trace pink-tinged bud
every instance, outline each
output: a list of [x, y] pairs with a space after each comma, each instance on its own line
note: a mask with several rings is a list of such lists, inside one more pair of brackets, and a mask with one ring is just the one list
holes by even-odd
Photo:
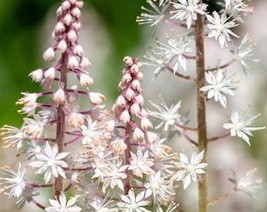
[[85, 57], [83, 57], [80, 64], [81, 68], [83, 68], [87, 69], [91, 68], [91, 62]]
[[139, 92], [141, 92], [142, 88], [141, 90], [141, 85], [139, 81], [137, 80], [133, 80], [131, 84], [131, 87]]
[[142, 72], [138, 72], [137, 75], [137, 79], [141, 81], [142, 79], [143, 81], [143, 73]]
[[73, 42], [77, 41], [78, 37], [76, 31], [74, 30], [70, 30], [68, 34], [67, 35], [67, 36], [69, 40], [69, 41]]
[[130, 107], [131, 113], [132, 113], [137, 116], [138, 116], [140, 112], [140, 108], [138, 104], [136, 103], [134, 103], [131, 107], [131, 109]]
[[84, 125], [85, 121], [84, 120], [84, 115], [80, 113], [74, 112], [72, 112], [69, 116], [68, 121], [68, 125], [69, 123], [70, 127], [75, 128], [82, 127], [80, 126]]
[[121, 81], [123, 83], [129, 83], [132, 79], [131, 75], [127, 73], [123, 75]]
[[143, 94], [139, 94], [139, 95], [135, 97], [135, 103], [136, 101], [139, 105], [143, 105], [144, 103], [144, 99], [142, 95]]
[[158, 141], [159, 137], [156, 133], [148, 131], [147, 134], [148, 141], [151, 143], [154, 143], [157, 139]]
[[32, 79], [34, 82], [41, 82], [43, 78], [43, 70], [42, 69], [38, 69], [36, 70], [31, 72], [29, 75]]
[[53, 48], [51, 47], [49, 48], [45, 51], [43, 55], [43, 59], [46, 61], [51, 61], [55, 59], [55, 52]]
[[58, 33], [62, 33], [65, 29], [65, 27], [63, 23], [62, 22], [58, 22], [55, 27], [55, 32]]
[[82, 57], [83, 53], [83, 49], [81, 45], [76, 45], [73, 50], [73, 52], [74, 54]]
[[115, 126], [115, 121], [113, 120], [109, 120], [111, 121], [106, 122], [104, 126], [105, 130], [109, 132], [112, 132], [114, 130]]
[[61, 88], [57, 90], [54, 94], [53, 98], [54, 102], [56, 102], [58, 104], [63, 104], [65, 101], [65, 94], [63, 90], [63, 88], [62, 90]]
[[44, 72], [44, 77], [49, 80], [54, 80], [55, 76], [55, 73], [56, 71], [54, 67], [52, 67], [48, 69]]
[[71, 90], [73, 90], [73, 92], [69, 93], [68, 96], [68, 100], [71, 104], [72, 103], [76, 102], [79, 96], [78, 93], [78, 89], [77, 91], [78, 87], [77, 85], [73, 85], [72, 87], [71, 85]]
[[77, 0], [69, 0], [70, 3], [74, 5], [77, 3]]
[[81, 79], [79, 80], [81, 85], [81, 86], [86, 87], [87, 87], [93, 84], [94, 81], [93, 80], [88, 74], [82, 73], [79, 78]]
[[127, 148], [127, 146], [124, 141], [123, 139], [119, 138], [118, 138], [113, 141], [111, 143], [112, 148], [116, 154], [120, 155], [124, 154], [124, 152]]
[[81, 27], [81, 25], [80, 21], [79, 21], [72, 23], [72, 27], [77, 31], [79, 31]]
[[60, 52], [64, 53], [67, 49], [67, 44], [65, 40], [61, 40], [58, 44], [57, 47]]
[[95, 92], [89, 92], [89, 98], [92, 104], [94, 104], [98, 105], [103, 103], [103, 102], [106, 98], [103, 94]]
[[67, 67], [70, 69], [75, 69], [79, 68], [79, 63], [76, 57], [75, 56], [71, 56], [68, 58], [68, 62]]
[[123, 61], [126, 65], [127, 66], [132, 66], [133, 64], [133, 59], [131, 57], [127, 56], [125, 57], [124, 57]]
[[133, 133], [133, 140], [137, 142], [142, 142], [145, 138], [144, 132], [140, 129], [139, 128], [135, 128], [134, 132]]
[[57, 16], [61, 16], [63, 12], [61, 5], [57, 10]]
[[121, 114], [120, 116], [120, 120], [124, 123], [126, 124], [127, 123], [130, 121], [130, 116], [128, 110], [124, 110]]
[[125, 107], [126, 103], [126, 101], [124, 97], [120, 95], [117, 99], [116, 102], [117, 105], [121, 107]]
[[62, 4], [62, 8], [63, 10], [67, 10], [70, 9], [71, 5], [69, 1], [65, 0], [67, 1], [64, 1]]
[[81, 14], [81, 12], [79, 8], [76, 7], [72, 9], [71, 13], [74, 17], [79, 18], [80, 18]]
[[139, 66], [137, 64], [133, 64], [130, 68], [130, 71], [133, 73], [138, 73], [139, 71]]
[[82, 8], [84, 5], [83, 1], [78, 1], [77, 3], [76, 1], [76, 6], [80, 8]]
[[152, 129], [153, 127], [152, 123], [150, 121], [147, 117], [143, 117], [141, 120], [141, 128], [144, 130]]
[[73, 19], [71, 15], [70, 14], [66, 14], [64, 18], [63, 17], [63, 22], [68, 26], [71, 24]]
[[126, 91], [126, 94], [125, 95], [127, 100], [130, 101], [134, 98], [135, 94], [135, 92], [130, 88], [129, 87]]

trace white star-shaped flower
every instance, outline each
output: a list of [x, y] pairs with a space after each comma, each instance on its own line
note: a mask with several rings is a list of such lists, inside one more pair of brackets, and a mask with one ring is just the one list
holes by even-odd
[[18, 168], [17, 172], [14, 171], [8, 167], [1, 167], [0, 170], [0, 193], [3, 192], [10, 197], [12, 197], [19, 198], [22, 194], [26, 186], [25, 177], [25, 169], [21, 166], [20, 162]]
[[247, 118], [240, 116], [238, 112], [233, 112], [231, 116], [231, 122], [233, 123], [226, 123], [222, 126], [226, 129], [230, 130], [231, 136], [237, 136], [244, 140], [248, 145], [250, 145], [249, 136], [253, 136], [251, 132], [254, 131], [258, 130], [265, 129], [265, 127], [250, 127], [252, 123], [256, 118], [260, 116], [260, 114]]
[[65, 174], [64, 169], [68, 167], [68, 165], [65, 161], [61, 160], [63, 159], [70, 153], [68, 152], [63, 152], [59, 153], [58, 151], [59, 151], [57, 144], [55, 144], [52, 148], [48, 142], [47, 142], [45, 146], [45, 148], [43, 152], [39, 154], [36, 154], [36, 161], [33, 161], [28, 164], [33, 167], [39, 169], [35, 172], [39, 174], [40, 174], [44, 173], [44, 177], [45, 183], [48, 183], [51, 178], [51, 176], [58, 177], [59, 175], [63, 177], [64, 178], [66, 178]]
[[169, 66], [173, 69], [174, 75], [181, 67], [185, 72], [186, 70], [186, 65], [187, 67], [185, 54], [192, 52], [190, 46], [189, 48], [190, 40], [183, 36], [180, 37], [176, 38], [167, 37], [167, 43], [163, 43], [158, 41], [157, 51], [156, 51], [158, 55], [164, 59], [165, 63], [165, 64], [169, 64]]
[[222, 48], [225, 46], [227, 46], [227, 41], [228, 43], [231, 39], [230, 35], [234, 36], [235, 37], [239, 37], [234, 33], [230, 30], [230, 29], [238, 25], [239, 24], [236, 24], [234, 20], [230, 20], [230, 18], [227, 18], [226, 12], [225, 14], [224, 12], [221, 16], [215, 11], [211, 14], [214, 16], [208, 15], [206, 15], [207, 19], [208, 19], [209, 23], [207, 26], [209, 31], [208, 37], [210, 38], [214, 37], [218, 41]]
[[183, 186], [185, 190], [191, 183], [191, 181], [197, 182], [197, 176], [201, 174], [205, 173], [205, 169], [207, 165], [207, 163], [202, 162], [204, 155], [204, 151], [203, 151], [198, 154], [194, 153], [192, 154], [190, 160], [189, 160], [188, 156], [183, 153], [180, 153], [179, 156], [179, 161], [176, 165], [179, 170], [177, 171], [173, 177], [173, 179], [177, 180], [178, 181], [183, 181]]
[[149, 210], [145, 209], [145, 205], [146, 206], [150, 203], [148, 200], [144, 200], [148, 197], [144, 191], [135, 196], [133, 189], [129, 190], [128, 195], [121, 195], [121, 199], [122, 201], [117, 204], [119, 208], [123, 210], [125, 212], [149, 212]]
[[206, 78], [207, 85], [201, 88], [200, 90], [206, 92], [207, 92], [207, 98], [210, 99], [215, 98], [213, 99], [217, 102], [219, 101], [224, 108], [226, 108], [227, 101], [226, 96], [227, 95], [233, 96], [236, 93], [234, 92], [237, 88], [237, 81], [234, 80], [234, 74], [230, 74], [230, 72], [219, 69], [215, 73], [211, 72], [207, 72], [205, 75], [205, 80]]
[[191, 26], [193, 21], [197, 20], [197, 15], [198, 13], [204, 16], [207, 5], [199, 2], [201, 1], [199, 0], [178, 0], [178, 3], [174, 2], [173, 3], [173, 7], [177, 10], [171, 11], [171, 14], [175, 14], [170, 18], [180, 20], [185, 20], [188, 30]]
[[128, 168], [130, 170], [132, 170], [134, 175], [142, 178], [143, 176], [143, 174], [149, 175], [155, 172], [150, 168], [154, 165], [154, 162], [152, 158], [149, 158], [149, 155], [147, 150], [144, 154], [141, 149], [138, 149], [137, 152], [137, 154], [135, 154], [131, 152], [131, 155], [130, 164]]
[[67, 199], [64, 193], [62, 193], [59, 197], [59, 199], [57, 200], [49, 199], [50, 206], [49, 206], [45, 208], [45, 211], [50, 212], [79, 212], [83, 210], [75, 204], [77, 203], [78, 196], [73, 197], [72, 196], [68, 202]]
[[164, 131], [168, 131], [169, 127], [173, 126], [177, 122], [179, 121], [180, 116], [178, 112], [178, 111], [181, 106], [181, 101], [174, 105], [174, 104], [169, 107], [167, 105], [163, 99], [161, 97], [161, 101], [162, 101], [160, 105], [158, 105], [152, 102], [149, 102], [158, 110], [156, 111], [149, 111], [148, 113], [149, 115], [158, 119], [162, 121], [154, 128], [158, 129], [162, 127], [163, 127]]
[[94, 141], [100, 140], [103, 136], [102, 128], [99, 126], [98, 125], [97, 121], [93, 121], [90, 117], [87, 120], [87, 125], [83, 125], [81, 126], [83, 138], [82, 141], [83, 144], [90, 144]]

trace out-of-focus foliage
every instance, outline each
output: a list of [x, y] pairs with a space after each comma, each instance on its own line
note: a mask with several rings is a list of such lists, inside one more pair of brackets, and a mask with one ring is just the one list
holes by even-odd
[[[41, 30], [48, 12], [53, 6], [58, 5], [61, 1], [47, 0], [4, 0], [0, 2], [0, 85], [0, 108], [1, 114], [0, 123], [1, 127], [5, 123], [15, 124], [20, 125], [21, 116], [16, 113], [17, 108], [14, 104], [19, 97], [21, 91], [29, 91], [37, 90], [34, 83], [31, 83], [27, 75], [30, 71], [39, 67], [41, 62], [41, 57], [43, 49], [40, 48], [40, 44]], [[135, 19], [140, 10], [143, 1], [135, 1], [115, 0], [86, 0], [85, 7], [92, 7], [95, 9], [107, 28], [111, 40], [113, 44], [112, 55], [113, 57], [104, 62], [109, 64], [109, 69], [107, 73], [107, 79], [104, 83], [110, 88], [110, 95], [115, 97], [117, 90], [116, 82], [119, 80], [121, 59], [125, 54], [129, 54], [138, 43], [140, 39], [140, 32], [141, 28], [135, 23]]]

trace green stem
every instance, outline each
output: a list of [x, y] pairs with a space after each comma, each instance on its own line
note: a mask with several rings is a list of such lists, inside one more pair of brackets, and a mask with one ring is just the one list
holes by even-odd
[[[200, 152], [204, 150], [204, 155], [203, 162], [207, 162], [207, 146], [208, 142], [207, 139], [206, 116], [206, 102], [205, 97], [200, 90], [205, 84], [205, 60], [204, 49], [203, 26], [203, 22], [202, 15], [198, 14], [195, 30], [196, 38], [196, 53], [197, 57], [196, 61], [197, 71], [197, 110], [198, 142], [198, 146]], [[199, 212], [207, 212], [208, 208], [208, 200], [207, 195], [208, 197], [207, 184], [207, 171], [203, 174], [202, 174], [198, 182], [199, 198]]]

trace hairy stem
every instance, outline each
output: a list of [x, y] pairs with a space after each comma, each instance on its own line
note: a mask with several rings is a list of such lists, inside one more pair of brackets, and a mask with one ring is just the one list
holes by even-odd
[[[58, 146], [59, 152], [63, 152], [64, 143], [65, 125], [65, 113], [64, 111], [65, 103], [58, 105], [57, 112], [58, 116], [57, 117], [57, 123], [56, 138], [56, 142]], [[66, 94], [67, 92], [67, 66], [66, 68], [67, 61], [67, 57], [66, 53], [62, 55], [62, 61], [61, 59], [62, 64], [60, 78], [60, 86], [63, 86], [64, 93]], [[55, 180], [54, 189], [55, 197], [58, 199], [60, 195], [63, 190], [63, 178], [60, 176], [58, 176]]]
[[[204, 157], [203, 162], [207, 162], [207, 146], [208, 142], [207, 140], [206, 117], [206, 106], [205, 97], [199, 89], [204, 86], [205, 82], [205, 60], [204, 49], [203, 26], [203, 22], [202, 15], [198, 14], [195, 30], [196, 38], [196, 52], [197, 58], [196, 62], [197, 70], [197, 110], [198, 142], [198, 146], [200, 152], [204, 150]], [[203, 174], [202, 174], [198, 182], [199, 198], [199, 212], [207, 212], [208, 200], [207, 195], [207, 171]]]
[[[130, 123], [127, 123], [126, 127], [126, 131], [125, 131], [127, 138], [126, 136], [126, 141], [127, 149], [125, 151], [125, 159], [126, 165], [129, 165], [130, 163], [131, 153], [130, 155], [132, 143], [131, 142], [132, 131], [132, 127]], [[130, 179], [130, 170], [127, 169], [127, 178], [125, 180], [125, 194], [128, 194], [128, 192], [131, 188]]]

